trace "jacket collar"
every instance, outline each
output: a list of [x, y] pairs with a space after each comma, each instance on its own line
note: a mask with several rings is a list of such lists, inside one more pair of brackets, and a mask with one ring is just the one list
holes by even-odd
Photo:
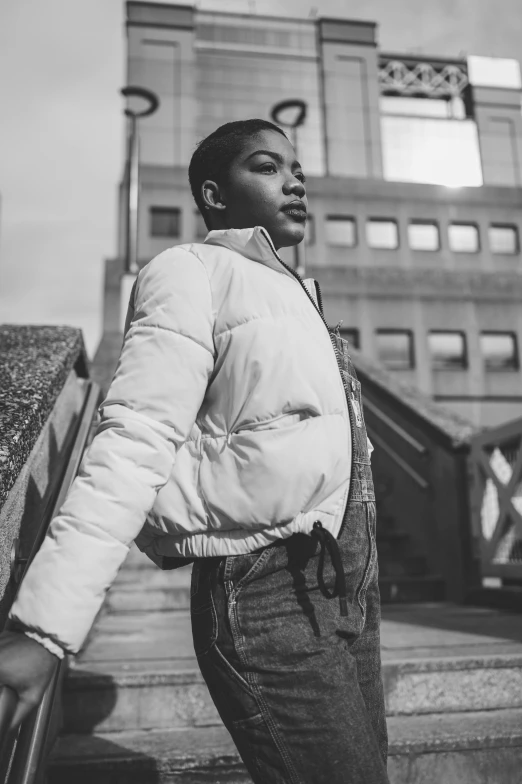
[[294, 277], [290, 271], [286, 268], [277, 253], [268, 232], [262, 227], [258, 226], [253, 228], [241, 229], [215, 230], [209, 232], [203, 244], [221, 246], [236, 252], [253, 261], [265, 264], [278, 272]]

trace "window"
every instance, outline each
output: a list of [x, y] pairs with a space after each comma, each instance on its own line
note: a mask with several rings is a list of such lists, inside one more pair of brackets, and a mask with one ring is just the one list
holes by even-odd
[[356, 223], [354, 218], [345, 216], [335, 215], [328, 215], [326, 218], [325, 228], [327, 244], [331, 245], [349, 247], [355, 247], [357, 243]]
[[366, 226], [366, 234], [369, 247], [377, 249], [397, 249], [399, 245], [398, 228], [396, 221], [387, 219], [372, 218], [367, 221]]
[[315, 242], [315, 224], [313, 216], [308, 212], [307, 221], [305, 227], [305, 232], [304, 241], [306, 245], [313, 245]]
[[431, 331], [428, 336], [428, 341], [432, 364], [433, 369], [465, 369], [467, 366], [467, 361], [466, 340], [463, 332], [455, 331], [440, 331]]
[[376, 332], [377, 343], [379, 359], [384, 365], [390, 369], [397, 370], [410, 369], [414, 367], [413, 336], [410, 330], [381, 329]]
[[450, 251], [459, 253], [476, 253], [480, 250], [478, 227], [470, 223], [453, 223], [449, 225], [448, 231]]
[[381, 114], [408, 117], [420, 117], [444, 119], [453, 119], [462, 120], [466, 118], [466, 107], [461, 97], [455, 97], [450, 100], [430, 98], [407, 96], [395, 96], [381, 95], [380, 100], [380, 106]]
[[206, 237], [209, 231], [206, 226], [202, 215], [199, 210], [195, 210], [196, 236], [196, 240], [204, 240]]
[[519, 251], [519, 244], [518, 229], [516, 225], [500, 224], [490, 224], [488, 231], [490, 248], [492, 253], [497, 254], [516, 255]]
[[[384, 179], [391, 181], [401, 181], [438, 184], [450, 187], [481, 186], [483, 182], [478, 130], [475, 121], [466, 115], [466, 103], [460, 96], [449, 100], [409, 96], [381, 96], [380, 103]], [[425, 77], [410, 72], [411, 84]]]
[[412, 250], [423, 251], [436, 251], [440, 249], [439, 227], [435, 221], [430, 221], [412, 220], [408, 226], [408, 240], [409, 246]]
[[180, 216], [181, 212], [179, 208], [167, 207], [150, 207], [150, 235], [154, 237], [163, 237], [178, 238], [180, 235]]
[[360, 345], [360, 341], [359, 330], [356, 328], [347, 328], [341, 327], [339, 331], [342, 338], [348, 341], [349, 345], [359, 350]]
[[494, 371], [511, 370], [517, 370], [519, 366], [517, 342], [515, 333], [510, 332], [481, 332], [480, 337], [480, 342], [481, 352], [486, 370]]

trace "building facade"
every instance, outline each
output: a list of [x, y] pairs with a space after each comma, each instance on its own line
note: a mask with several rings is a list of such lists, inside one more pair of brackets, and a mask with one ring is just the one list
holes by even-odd
[[[296, 98], [307, 102], [307, 118], [298, 131], [298, 154], [306, 173], [311, 217], [306, 240], [306, 274], [320, 281], [328, 322], [341, 323], [347, 337], [369, 357], [379, 360], [401, 377], [478, 424], [493, 425], [522, 415], [522, 372], [519, 354], [522, 343], [522, 280], [520, 246], [522, 194], [522, 86], [518, 62], [478, 57], [452, 61], [383, 53], [378, 48], [376, 23], [323, 18], [302, 20], [200, 11], [189, 6], [127, 2], [128, 84], [148, 88], [160, 98], [159, 111], [140, 120], [140, 201], [138, 255], [141, 265], [170, 245], [201, 240], [207, 232], [192, 200], [186, 170], [196, 142], [226, 121], [256, 117], [269, 119], [272, 107], [279, 101]], [[120, 295], [125, 233], [125, 189], [123, 179], [120, 188], [119, 258], [106, 264], [105, 335], [121, 330]]]

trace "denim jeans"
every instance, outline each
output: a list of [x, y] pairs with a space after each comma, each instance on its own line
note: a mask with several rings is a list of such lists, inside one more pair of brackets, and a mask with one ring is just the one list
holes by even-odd
[[376, 544], [376, 510], [360, 388], [346, 345], [337, 333], [334, 338], [349, 407], [352, 444], [352, 476], [342, 529], [336, 542], [345, 579], [347, 615], [342, 614], [336, 597], [339, 577], [323, 543], [313, 536], [298, 534], [254, 553], [201, 560], [194, 563], [191, 590], [191, 612], [194, 646], [200, 668], [214, 702], [255, 784], [386, 784], [387, 735], [380, 655], [380, 606]]
[[[380, 663], [379, 622], [380, 610], [374, 549], [375, 503], [362, 501], [355, 506], [339, 541], [348, 588], [348, 617], [340, 616], [338, 602], [325, 596], [317, 581], [320, 542], [304, 534], [295, 534], [280, 545], [269, 547], [259, 553], [199, 561], [194, 565], [191, 604], [194, 645], [200, 668], [213, 700], [255, 784], [385, 784], [387, 741]], [[326, 587], [332, 591], [337, 577], [329, 558], [325, 558], [323, 577]]]

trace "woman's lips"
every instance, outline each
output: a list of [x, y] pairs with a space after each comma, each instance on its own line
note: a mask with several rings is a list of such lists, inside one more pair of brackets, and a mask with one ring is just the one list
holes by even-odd
[[305, 222], [307, 218], [307, 211], [305, 206], [299, 203], [287, 205], [281, 209], [284, 213], [293, 219], [299, 222]]

